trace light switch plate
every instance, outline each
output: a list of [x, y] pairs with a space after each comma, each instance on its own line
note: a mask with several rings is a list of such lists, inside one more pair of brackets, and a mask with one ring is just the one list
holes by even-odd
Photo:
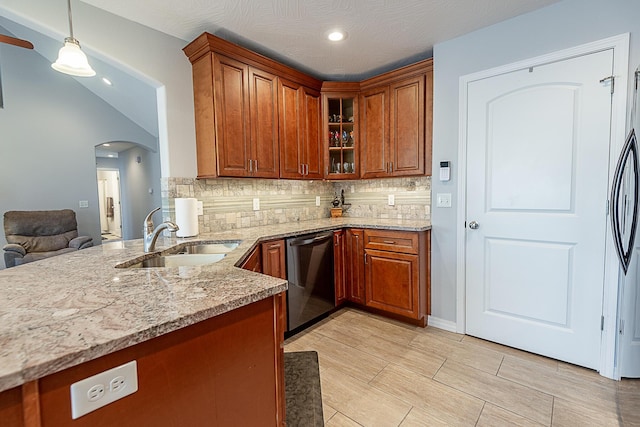
[[80, 201], [79, 202], [79, 208], [88, 208], [89, 206], [89, 202], [86, 200], [82, 200]]
[[388, 205], [390, 206], [394, 206], [395, 204], [395, 197], [392, 193], [391, 195], [388, 195]]
[[437, 207], [448, 208], [452, 207], [451, 202], [451, 193], [438, 193], [437, 196]]
[[320, 206], [320, 201], [321, 203], [320, 196], [316, 196], [315, 201], [316, 206]]
[[71, 399], [72, 419], [76, 419], [97, 409], [138, 391], [137, 368], [137, 364], [135, 360], [125, 364], [103, 372], [72, 384], [70, 387]]

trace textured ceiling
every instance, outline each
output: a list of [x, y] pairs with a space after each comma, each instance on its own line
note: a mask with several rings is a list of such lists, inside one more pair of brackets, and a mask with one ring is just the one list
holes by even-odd
[[[362, 78], [430, 56], [434, 44], [554, 3], [559, 0], [180, 0], [82, 0], [84, 2], [189, 42], [205, 31], [250, 48], [321, 78], [341, 80]], [[326, 34], [332, 29], [341, 29], [348, 33], [347, 39], [336, 43], [327, 41]]]

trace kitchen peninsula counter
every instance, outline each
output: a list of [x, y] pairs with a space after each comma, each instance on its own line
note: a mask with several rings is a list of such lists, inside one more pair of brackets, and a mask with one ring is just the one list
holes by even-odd
[[180, 330], [262, 300], [279, 295], [287, 289], [287, 281], [236, 268], [260, 241], [346, 227], [357, 227], [417, 231], [430, 230], [429, 221], [380, 220], [357, 218], [333, 218], [202, 234], [195, 239], [159, 238], [155, 252], [169, 251], [178, 244], [195, 240], [210, 242], [240, 240], [240, 245], [218, 263], [198, 266], [159, 268], [114, 268], [120, 264], [126, 264], [152, 255], [143, 253], [142, 240], [114, 242], [0, 271], [0, 391], [7, 390], [172, 332]]

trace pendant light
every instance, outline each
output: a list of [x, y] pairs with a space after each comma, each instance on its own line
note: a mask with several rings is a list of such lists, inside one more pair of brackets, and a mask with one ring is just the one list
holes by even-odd
[[81, 50], [79, 42], [74, 38], [73, 33], [71, 7], [71, 0], [68, 0], [68, 13], [70, 36], [64, 39], [64, 46], [60, 49], [56, 62], [51, 65], [54, 70], [70, 75], [82, 77], [90, 77], [95, 76], [96, 72], [91, 67], [88, 62], [86, 55]]

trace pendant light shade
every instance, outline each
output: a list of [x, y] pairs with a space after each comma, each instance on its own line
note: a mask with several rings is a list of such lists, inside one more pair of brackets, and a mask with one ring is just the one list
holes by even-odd
[[95, 76], [96, 72], [91, 67], [88, 62], [87, 58], [76, 39], [66, 38], [64, 46], [59, 51], [58, 58], [55, 63], [52, 64], [52, 68], [60, 72], [74, 76], [87, 77]]
[[52, 64], [52, 68], [57, 71], [74, 76], [85, 77], [91, 77], [96, 75], [96, 73], [89, 64], [86, 55], [81, 50], [79, 42], [73, 37], [73, 33], [71, 9], [71, 0], [68, 0], [68, 15], [69, 21], [70, 37], [65, 38], [64, 45], [59, 51], [58, 57], [55, 63]]

